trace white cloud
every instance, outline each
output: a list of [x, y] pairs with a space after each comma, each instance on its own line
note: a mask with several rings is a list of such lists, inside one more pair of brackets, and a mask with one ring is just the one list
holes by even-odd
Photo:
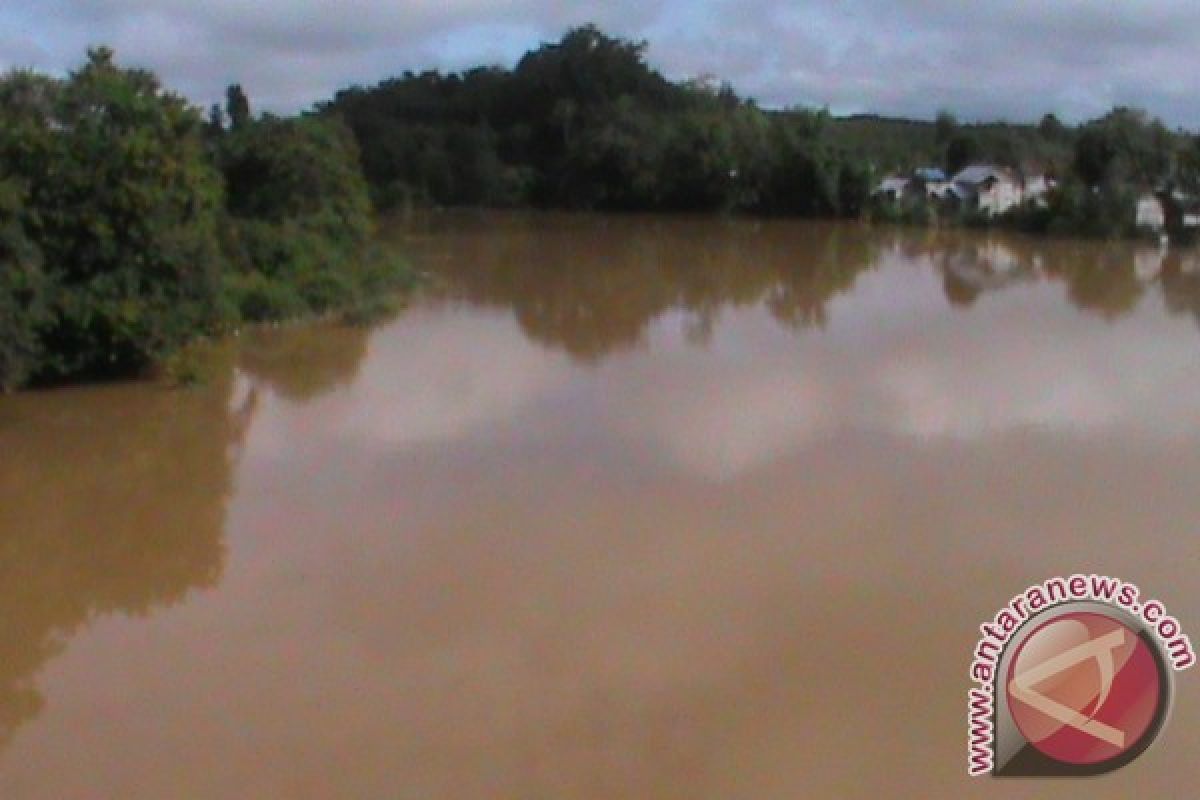
[[87, 43], [114, 44], [125, 59], [151, 67], [199, 103], [218, 99], [225, 84], [236, 80], [246, 85], [259, 106], [285, 111], [304, 108], [350, 83], [371, 83], [407, 69], [457, 68], [480, 62], [513, 61], [523, 50], [560, 34], [568, 26], [593, 21], [619, 35], [649, 39], [651, 61], [674, 77], [713, 73], [770, 105], [826, 104], [839, 111], [869, 110], [926, 117], [947, 106], [967, 118], [1004, 116], [1032, 119], [1051, 109], [1072, 120], [1095, 115], [1118, 103], [1144, 106], [1173, 123], [1200, 126], [1200, 101], [1189, 88], [1200, 58], [1200, 5], [1177, 0], [1100, 4], [1083, 0], [1035, 1], [853, 0], [836, 4], [774, 0], [664, 0], [566, 4], [539, 0], [262, 0], [252, 3], [241, 0], [48, 0], [33, 10], [0, 10], [0, 63], [63, 70], [79, 62]]
[[472, 314], [467, 318], [434, 310], [411, 310], [371, 337], [370, 352], [352, 383], [346, 388], [303, 403], [284, 404], [285, 415], [264, 415], [254, 425], [252, 448], [259, 456], [276, 457], [302, 445], [318, 449], [351, 445], [373, 450], [401, 451], [409, 447], [455, 440], [486, 430], [492, 430], [521, 415], [569, 383], [572, 372], [567, 356], [542, 350], [520, 336], [516, 323], [504, 312]]

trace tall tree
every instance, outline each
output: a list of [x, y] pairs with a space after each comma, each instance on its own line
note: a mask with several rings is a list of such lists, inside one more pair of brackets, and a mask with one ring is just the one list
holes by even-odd
[[1089, 126], [1080, 135], [1075, 144], [1073, 166], [1076, 174], [1087, 187], [1098, 187], [1109, 179], [1118, 154], [1111, 132], [1100, 126]]
[[213, 103], [209, 109], [206, 127], [206, 134], [211, 138], [217, 138], [223, 133], [225, 128], [224, 123], [225, 116], [219, 104]]
[[936, 142], [941, 146], [946, 146], [958, 131], [958, 122], [954, 115], [947, 111], [942, 110], [937, 114], [935, 122], [935, 134]]
[[232, 130], [241, 130], [249, 122], [251, 115], [249, 100], [240, 84], [233, 84], [226, 89], [226, 113], [229, 118]]
[[18, 75], [3, 79], [0, 95], [25, 101], [0, 104], [0, 162], [26, 192], [8, 205], [10, 231], [15, 222], [27, 244], [41, 254], [42, 274], [47, 284], [47, 322], [38, 328], [38, 345], [43, 354], [35, 376], [49, 379], [133, 372], [218, 322], [221, 261], [216, 232], [221, 193], [219, 177], [207, 159], [200, 115], [181, 98], [163, 90], [151, 72], [117, 67], [112, 50], [99, 48], [89, 51], [87, 62], [63, 81], [44, 79], [33, 84]]
[[947, 143], [945, 161], [948, 172], [952, 174], [957, 172], [969, 165], [979, 157], [980, 151], [978, 140], [969, 134], [958, 134]]
[[221, 141], [219, 161], [225, 177], [230, 218], [225, 231], [226, 250], [231, 261], [230, 296], [244, 318], [258, 321], [348, 306], [363, 289], [367, 260], [362, 258], [371, 228], [370, 203], [351, 132], [338, 120], [318, 117], [282, 119], [267, 115], [226, 136]]
[[1047, 113], [1041, 119], [1038, 126], [1038, 131], [1043, 138], [1052, 141], [1057, 141], [1063, 138], [1066, 133], [1066, 128], [1056, 115], [1052, 113]]

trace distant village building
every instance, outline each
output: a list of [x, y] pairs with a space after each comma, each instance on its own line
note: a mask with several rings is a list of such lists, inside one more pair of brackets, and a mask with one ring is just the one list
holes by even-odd
[[1024, 177], [1012, 169], [988, 165], [971, 165], [949, 179], [941, 169], [926, 167], [915, 170], [911, 177], [889, 176], [875, 189], [874, 196], [894, 203], [906, 197], [921, 197], [947, 207], [962, 208], [990, 215], [1000, 215], [1028, 200], [1045, 204], [1045, 197], [1056, 185], [1054, 181], [1039, 173]]
[[873, 193], [874, 195], [893, 202], [902, 198], [910, 183], [910, 179], [899, 177], [888, 177], [883, 180]]
[[1027, 176], [1024, 182], [1024, 201], [1033, 201], [1043, 205], [1046, 203], [1045, 196], [1057, 186], [1056, 182], [1043, 174], [1034, 173]]
[[955, 192], [968, 208], [990, 215], [1002, 214], [1019, 205], [1023, 199], [1023, 184], [1014, 171], [1007, 168], [984, 165], [966, 167], [953, 177], [953, 183]]
[[1170, 205], [1164, 203], [1164, 209], [1167, 213], [1167, 226], [1185, 229], [1200, 228], [1200, 199], [1179, 190], [1170, 193]]
[[926, 199], [944, 201], [953, 186], [944, 171], [938, 168], [927, 167], [914, 170], [914, 182], [919, 182], [924, 192]]
[[1151, 192], [1145, 192], [1139, 196], [1136, 206], [1136, 224], [1138, 228], [1156, 232], [1162, 231], [1166, 225], [1166, 209], [1160, 197]]
[[1162, 188], [1155, 190], [1143, 188], [1137, 199], [1135, 210], [1135, 224], [1141, 230], [1154, 233], [1173, 234], [1200, 228], [1200, 199], [1177, 189], [1173, 190]]
[[944, 187], [949, 185], [945, 174], [941, 169], [927, 167], [915, 170], [910, 176], [893, 175], [885, 178], [873, 192], [874, 196], [893, 203], [906, 198], [919, 197], [931, 198], [939, 196]]

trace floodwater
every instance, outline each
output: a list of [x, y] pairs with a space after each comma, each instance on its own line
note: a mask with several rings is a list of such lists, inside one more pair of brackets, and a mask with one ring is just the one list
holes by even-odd
[[391, 225], [387, 235], [433, 276], [430, 288], [393, 320], [371, 331], [322, 325], [248, 335], [215, 355], [212, 379], [194, 391], [135, 384], [0, 397], [0, 798], [521, 798], [1076, 797], [1187, 796], [1200, 782], [1200, 674], [1179, 674], [1175, 709], [1160, 741], [1136, 763], [1106, 778], [1070, 782], [967, 780], [965, 738], [968, 667], [980, 623], [1031, 583], [1080, 570], [1122, 576], [1158, 596], [1200, 641], [1200, 260], [1156, 248], [801, 223], [622, 217], [449, 214]]

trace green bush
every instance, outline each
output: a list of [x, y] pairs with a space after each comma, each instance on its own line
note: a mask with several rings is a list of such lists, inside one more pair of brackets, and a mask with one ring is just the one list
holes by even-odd
[[[61, 81], [16, 71], [0, 79], [0, 167], [28, 189], [19, 205], [7, 200], [7, 239], [28, 242], [27, 253], [40, 253], [40, 271], [30, 259], [5, 254], [4, 303], [17, 304], [24, 332], [4, 346], [36, 355], [33, 364], [5, 367], [8, 384], [26, 379], [57, 380], [125, 374], [139, 371], [218, 321], [221, 261], [216, 234], [221, 202], [220, 178], [205, 156], [199, 115], [180, 98], [163, 91], [151, 73], [115, 67], [110, 50], [91, 50], [86, 64]], [[29, 323], [32, 292], [39, 283], [44, 312]]]
[[396, 265], [384, 279], [368, 250], [372, 229], [371, 202], [358, 163], [357, 148], [349, 131], [335, 119], [312, 117], [285, 119], [265, 117], [228, 134], [220, 144], [218, 160], [226, 178], [229, 215], [222, 234], [223, 245], [232, 266], [232, 276], [225, 282], [231, 306], [247, 321], [264, 321], [351, 308], [361, 303], [365, 294], [384, 291], [401, 280], [406, 269]]
[[266, 276], [258, 271], [233, 273], [227, 278], [225, 288], [231, 305], [242, 320], [254, 323], [285, 319], [298, 316], [308, 311], [304, 300], [294, 286], [284, 281]]
[[266, 116], [230, 133], [221, 141], [219, 162], [226, 181], [229, 213], [234, 220], [253, 220], [277, 224], [294, 223], [306, 229], [320, 233], [339, 245], [350, 247], [361, 245], [371, 233], [371, 202], [359, 165], [357, 146], [349, 130], [337, 120], [312, 116], [287, 119]]
[[[338, 120], [317, 117], [252, 119], [244, 92], [230, 88], [232, 130], [224, 131], [219, 108], [206, 125], [197, 110], [161, 87], [151, 72], [116, 67], [110, 50], [94, 49], [83, 66], [62, 80], [18, 70], [0, 78], [0, 391], [39, 381], [128, 376], [155, 365], [189, 380], [196, 373], [181, 347], [240, 320], [258, 322], [381, 305], [380, 296], [409, 278], [406, 267], [371, 256], [372, 209], [353, 136]], [[485, 172], [499, 168], [486, 160], [476, 165]]]
[[40, 325], [44, 324], [47, 285], [42, 270], [40, 250], [25, 236], [22, 223], [25, 192], [14, 180], [0, 180], [0, 391], [10, 390], [22, 384], [37, 367], [41, 354], [38, 332]]

